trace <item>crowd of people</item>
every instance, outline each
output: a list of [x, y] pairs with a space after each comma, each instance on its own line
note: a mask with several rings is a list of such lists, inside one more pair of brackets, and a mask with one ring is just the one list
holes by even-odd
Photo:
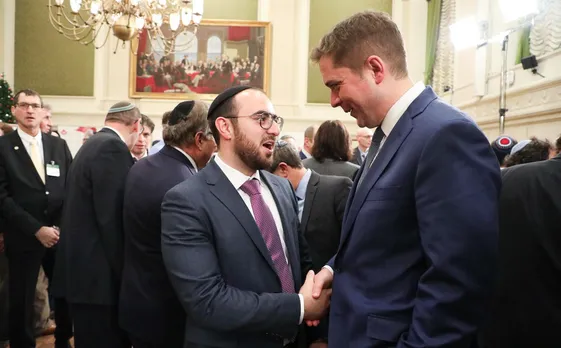
[[357, 120], [356, 148], [352, 150], [351, 137], [341, 120], [329, 120], [305, 130], [303, 145], [288, 133], [281, 136], [284, 122], [263, 90], [250, 85], [234, 85], [218, 95], [209, 106], [200, 101], [184, 101], [162, 115], [163, 140], [150, 148], [154, 123], [129, 101], [118, 102], [107, 111], [103, 128], [88, 137], [73, 158], [64, 140], [52, 133], [50, 112], [37, 92], [29, 89], [18, 91], [12, 111], [17, 121], [17, 131], [1, 126], [0, 149], [0, 231], [3, 235], [4, 264], [0, 258], [0, 280], [7, 284], [8, 294], [0, 292], [0, 323], [7, 322], [10, 348], [35, 348], [37, 312], [34, 308], [43, 269], [48, 282], [48, 297], [54, 313], [56, 348], [69, 347], [72, 336], [75, 348], [183, 348], [238, 347], [253, 348], [464, 347], [496, 348], [559, 347], [556, 330], [561, 324], [559, 226], [561, 222], [561, 144], [533, 138], [518, 141], [504, 134], [491, 143], [468, 115], [442, 101], [429, 86], [409, 79], [403, 40], [396, 24], [384, 13], [364, 10], [337, 24], [312, 51], [311, 60], [319, 65], [324, 84], [331, 90], [331, 104]]

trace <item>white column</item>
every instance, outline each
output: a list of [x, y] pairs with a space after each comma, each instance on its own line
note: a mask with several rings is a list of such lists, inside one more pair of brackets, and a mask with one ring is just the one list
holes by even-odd
[[3, 0], [3, 16], [2, 20], [3, 32], [3, 48], [2, 46], [3, 54], [3, 63], [2, 70], [8, 83], [13, 87], [14, 81], [14, 68], [15, 46], [15, 0]]
[[259, 21], [269, 21], [270, 19], [270, 13], [271, 1], [273, 0], [258, 0], [258, 15], [257, 17]]

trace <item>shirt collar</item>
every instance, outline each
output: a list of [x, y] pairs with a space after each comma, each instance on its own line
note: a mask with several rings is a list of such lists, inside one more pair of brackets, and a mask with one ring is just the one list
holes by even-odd
[[222, 160], [218, 154], [214, 157], [215, 162], [226, 176], [232, 184], [236, 190], [239, 190], [242, 185], [247, 181], [254, 178], [258, 179], [261, 182], [259, 171], [256, 171], [252, 176], [248, 176], [235, 169], [227, 164]]
[[309, 153], [304, 149], [302, 147], [302, 151], [301, 149], [302, 153], [307, 157], [305, 158], [310, 158], [312, 157], [310, 153]]
[[387, 138], [401, 117], [406, 111], [415, 99], [424, 91], [425, 87], [423, 82], [418, 82], [410, 88], [406, 93], [401, 96], [395, 104], [391, 107], [383, 121], [381, 125], [383, 132]]
[[172, 147], [177, 150], [185, 156], [189, 161], [193, 167], [196, 173], [197, 171], [198, 173], [198, 169], [196, 164], [192, 157], [184, 151], [178, 147], [174, 146]]
[[103, 126], [102, 129], [108, 129], [116, 133], [125, 144], [126, 144], [126, 140], [125, 139], [115, 128], [108, 126]]
[[18, 127], [17, 130], [16, 130], [21, 140], [30, 144], [33, 140], [34, 139], [38, 144], [41, 143], [42, 139], [42, 133], [40, 130], [36, 136], [32, 136], [26, 133]]
[[304, 200], [308, 184], [312, 173], [310, 169], [307, 169], [306, 172], [300, 181], [296, 189], [295, 193], [299, 200]]

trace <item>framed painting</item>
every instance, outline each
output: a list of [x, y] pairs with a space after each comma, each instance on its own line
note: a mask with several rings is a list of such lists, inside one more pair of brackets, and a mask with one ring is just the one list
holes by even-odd
[[271, 23], [258, 21], [224, 20], [203, 20], [195, 33], [180, 34], [174, 44], [186, 48], [171, 54], [165, 55], [162, 44], [156, 40], [148, 43], [150, 39], [146, 32], [142, 32], [134, 41], [130, 61], [129, 96], [135, 99], [212, 99], [224, 90], [234, 85], [248, 85], [258, 87], [269, 93], [271, 37]]

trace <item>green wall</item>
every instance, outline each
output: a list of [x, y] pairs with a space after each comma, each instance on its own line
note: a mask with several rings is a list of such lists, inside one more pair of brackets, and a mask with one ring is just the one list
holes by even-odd
[[[357, 12], [367, 9], [374, 9], [386, 12], [391, 14], [392, 6], [392, 0], [354, 0], [350, 1], [328, 0], [310, 0], [309, 50], [310, 51], [317, 45], [322, 37], [335, 25], [340, 21], [348, 17]], [[329, 89], [323, 84], [320, 72], [317, 64], [310, 63], [308, 71], [308, 82], [307, 101], [310, 103], [330, 103], [330, 98]]]
[[[85, 96], [93, 96], [94, 84], [94, 54], [95, 48], [91, 45], [85, 46], [79, 43], [66, 39], [51, 26], [49, 19], [48, 9], [44, 0], [16, 0], [15, 73], [15, 89], [30, 88], [37, 90], [41, 95]], [[257, 20], [258, 12], [258, 0], [238, 0], [234, 1], [212, 0], [205, 0], [203, 18], [210, 19], [226, 19]], [[69, 1], [65, 0], [65, 4], [68, 8]]]
[[[15, 49], [15, 89], [30, 88], [37, 90], [41, 95], [93, 96], [94, 82], [94, 49], [93, 45], [85, 46], [66, 39], [50, 25], [48, 9], [45, 1], [31, 0], [16, 0]], [[67, 6], [68, 1], [64, 1]]]
[[217, 0], [206, 0], [204, 3], [204, 10], [203, 19], [226, 19], [249, 20], [258, 20], [258, 0], [237, 0], [233, 1]]

